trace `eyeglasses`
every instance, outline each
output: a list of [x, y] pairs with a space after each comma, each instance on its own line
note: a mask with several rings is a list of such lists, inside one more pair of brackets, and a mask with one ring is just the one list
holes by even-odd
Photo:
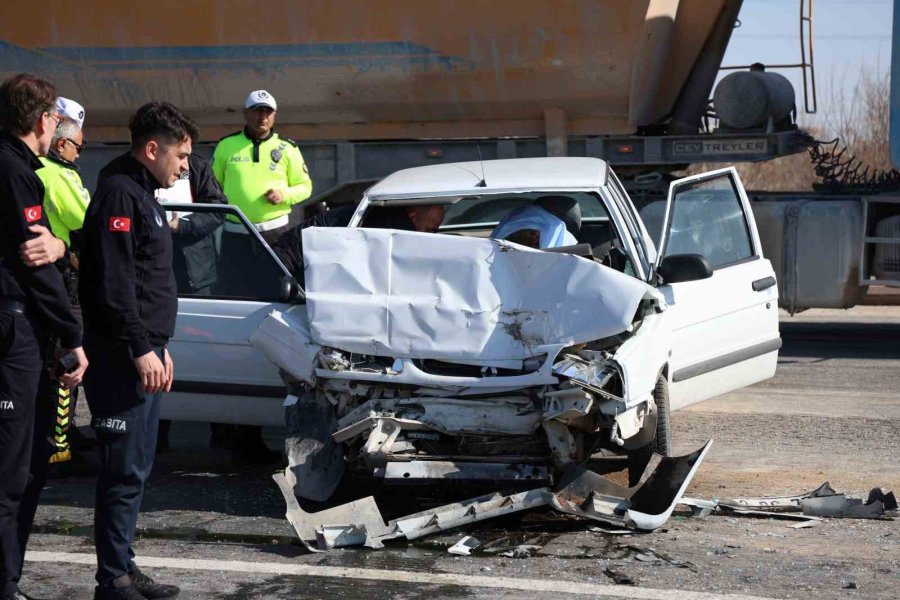
[[62, 118], [60, 117], [56, 114], [48, 112], [45, 112], [46, 115], [55, 120], [56, 126], [57, 128], [62, 121]]
[[68, 138], [60, 138], [67, 142], [71, 144], [75, 147], [77, 154], [81, 154], [84, 150], [86, 146], [86, 143], [80, 145], [74, 142], [72, 139]]

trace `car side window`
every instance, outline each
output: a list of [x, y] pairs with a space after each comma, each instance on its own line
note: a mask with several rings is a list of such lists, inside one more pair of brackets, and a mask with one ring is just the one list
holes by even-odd
[[233, 209], [217, 206], [189, 205], [189, 210], [180, 210], [168, 203], [166, 216], [180, 220], [179, 231], [173, 232], [173, 266], [179, 297], [206, 298], [271, 302], [278, 302], [283, 294], [283, 280], [286, 272], [272, 252], [234, 213]]
[[724, 173], [713, 178], [690, 182], [676, 186], [673, 195], [663, 256], [686, 254], [700, 254], [708, 260], [713, 268], [721, 267], [748, 259], [755, 255], [750, 231], [743, 208], [740, 195], [730, 173]]

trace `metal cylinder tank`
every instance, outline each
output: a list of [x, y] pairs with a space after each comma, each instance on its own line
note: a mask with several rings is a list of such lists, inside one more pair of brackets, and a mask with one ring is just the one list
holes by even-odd
[[762, 71], [740, 71], [728, 75], [722, 79], [716, 87], [713, 95], [714, 105], [721, 124], [726, 127], [740, 129], [763, 126], [770, 118], [777, 122], [789, 116], [795, 105], [795, 92], [789, 80], [780, 74]]

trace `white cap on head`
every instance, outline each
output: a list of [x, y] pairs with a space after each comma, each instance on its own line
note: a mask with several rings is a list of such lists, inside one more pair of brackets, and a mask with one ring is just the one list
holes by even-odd
[[277, 111], [277, 105], [274, 97], [265, 90], [257, 90], [250, 93], [245, 103], [245, 109], [251, 109], [260, 106], [265, 106], [270, 108], [274, 111]]
[[59, 115], [72, 120], [77, 124], [79, 128], [82, 128], [84, 123], [85, 113], [84, 108], [76, 101], [62, 97], [58, 97], [56, 101], [56, 108]]

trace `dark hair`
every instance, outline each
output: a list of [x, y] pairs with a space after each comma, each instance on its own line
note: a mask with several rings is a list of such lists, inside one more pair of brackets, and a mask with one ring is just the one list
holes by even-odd
[[57, 93], [55, 87], [50, 82], [28, 73], [21, 73], [3, 82], [0, 88], [0, 126], [4, 131], [17, 136], [23, 136], [35, 130], [38, 122], [44, 112], [49, 112], [53, 110]]
[[152, 140], [156, 140], [164, 144], [177, 143], [189, 140], [195, 143], [200, 134], [197, 125], [177, 108], [171, 104], [163, 102], [151, 102], [140, 107], [132, 117], [129, 123], [132, 149], [136, 150]]

